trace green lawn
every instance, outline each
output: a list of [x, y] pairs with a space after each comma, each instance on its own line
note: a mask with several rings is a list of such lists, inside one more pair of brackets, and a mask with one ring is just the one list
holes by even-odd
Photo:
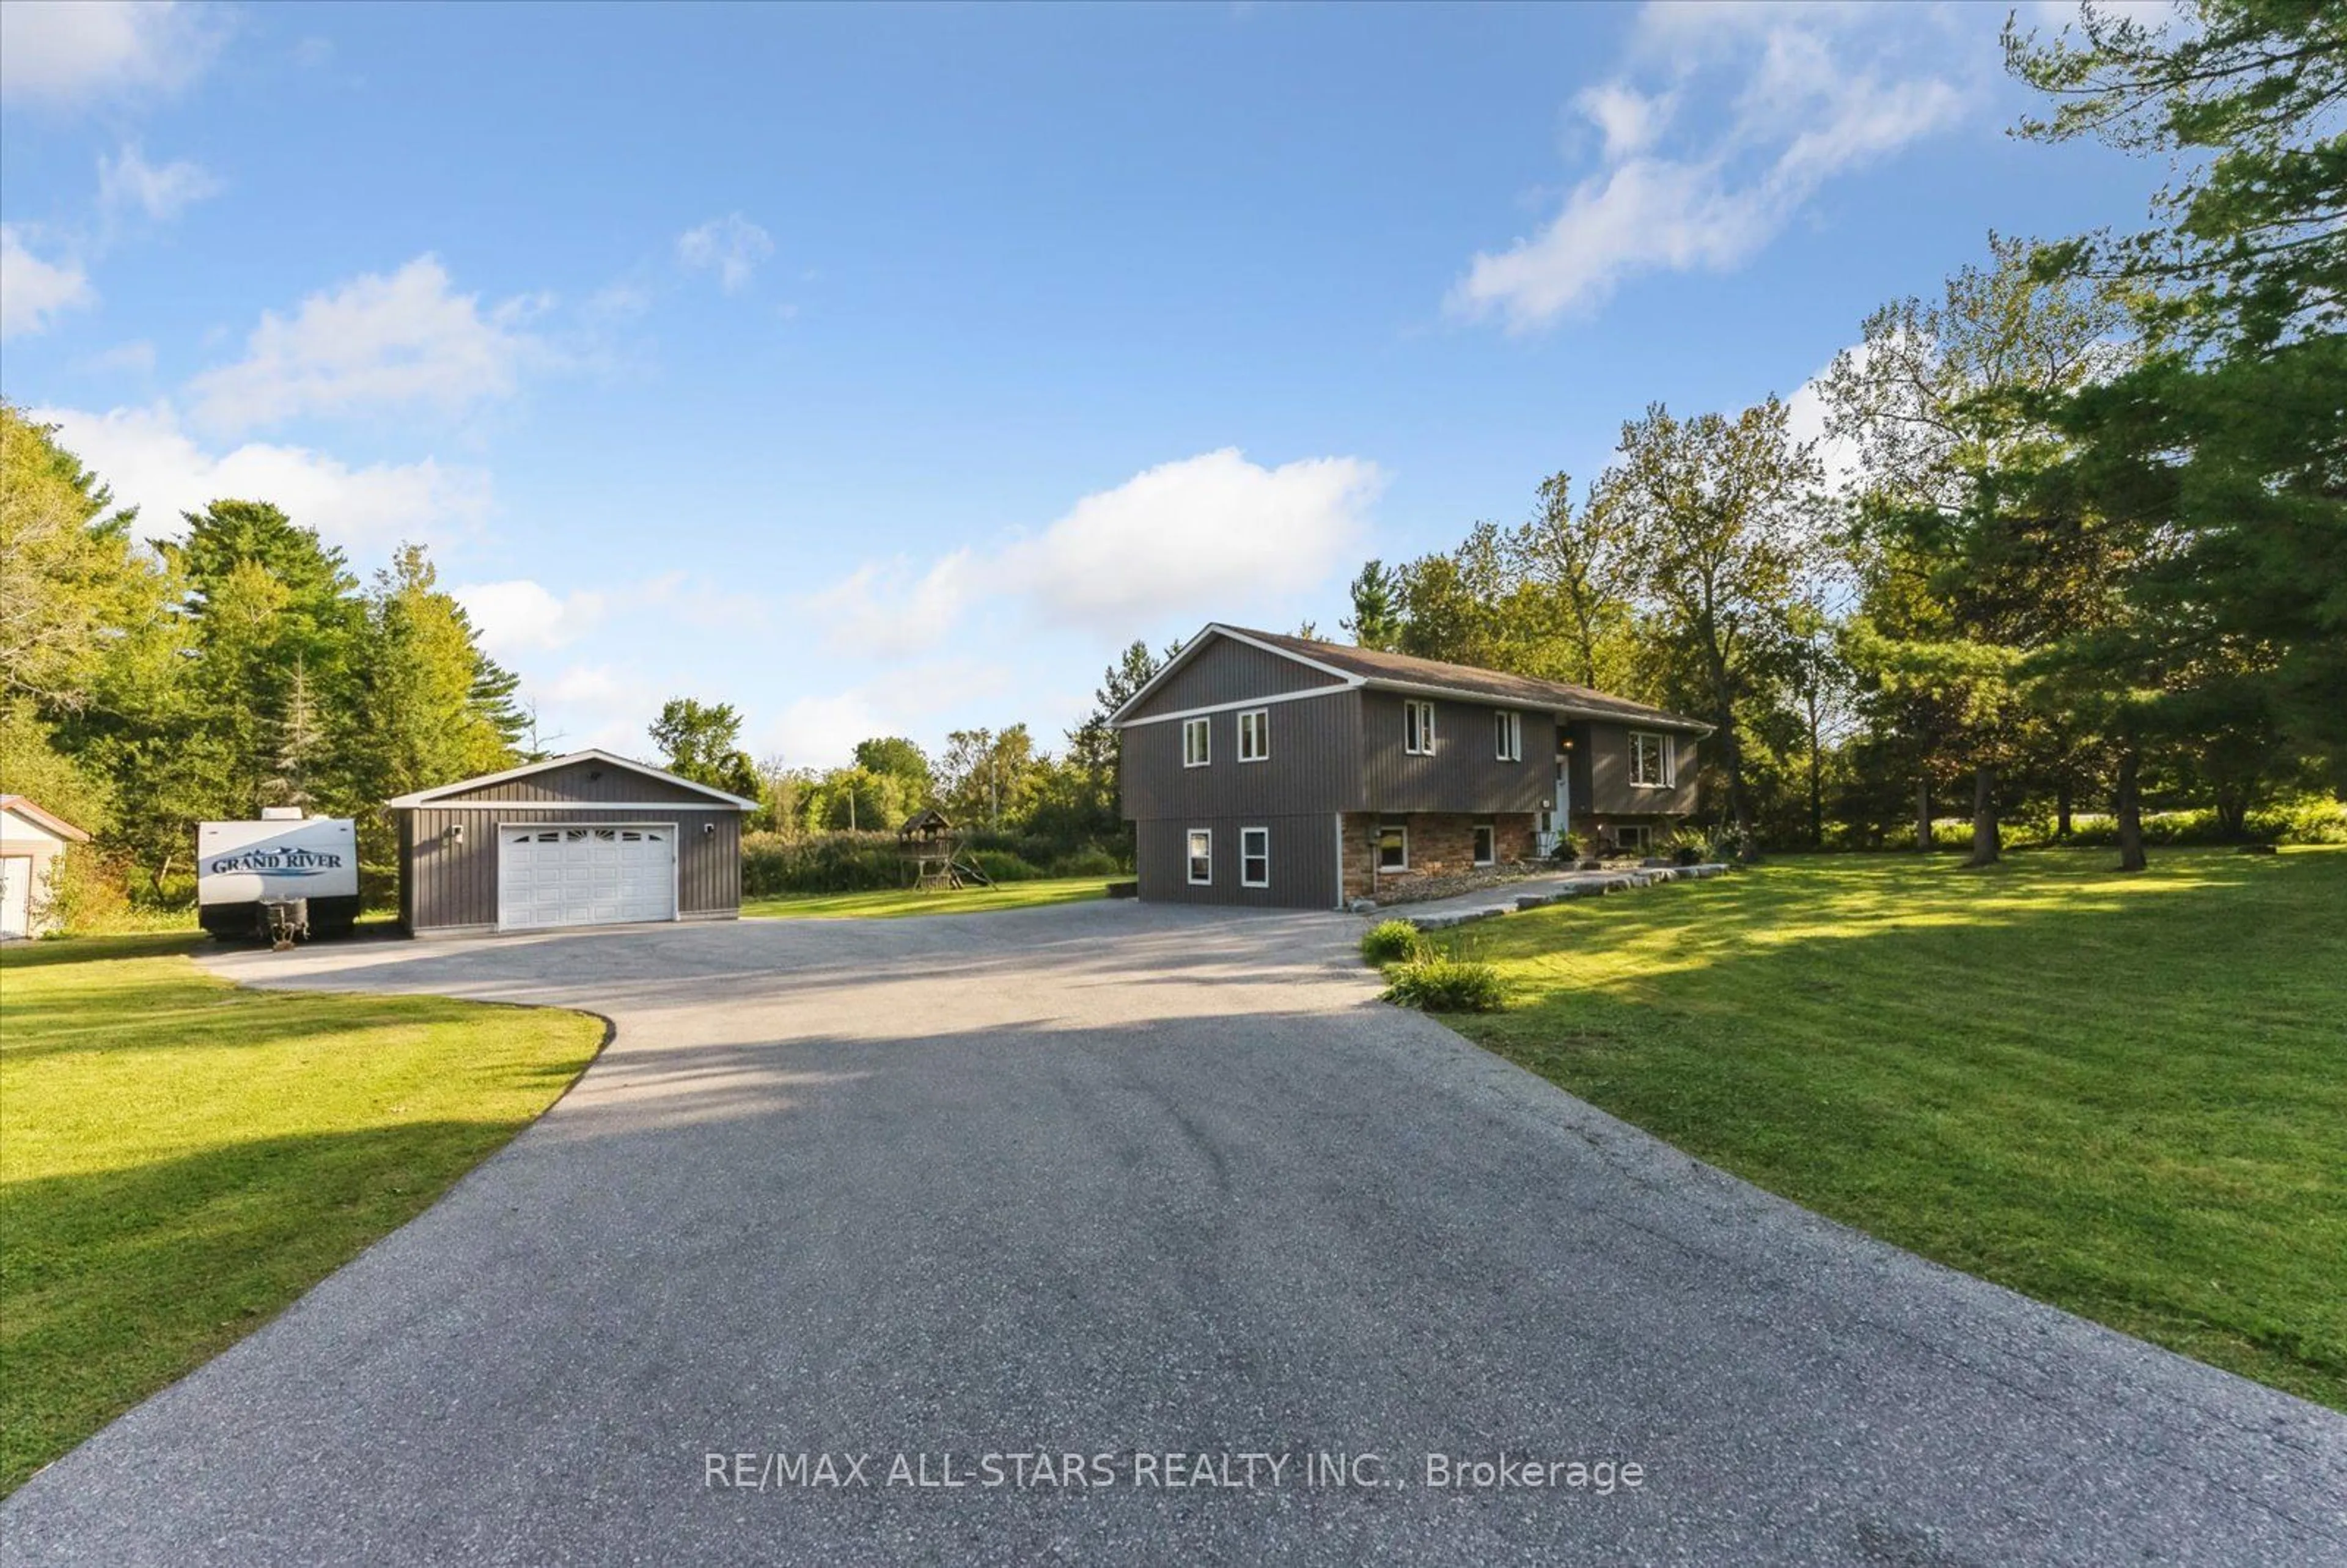
[[2148, 874], [2120, 876], [2109, 851], [2036, 852], [1977, 873], [1951, 858], [1796, 857], [1725, 877], [1562, 905], [1477, 927], [1460, 941], [1497, 963], [1512, 989], [1507, 1011], [1450, 1020], [1472, 1039], [1700, 1157], [1874, 1235], [2096, 1320], [2310, 1399], [2347, 1409], [2347, 849], [2255, 857], [2214, 851], [2157, 853]]
[[241, 989], [205, 975], [185, 955], [198, 945], [184, 935], [81, 939], [14, 947], [0, 954], [0, 1493], [108, 1420], [252, 1330], [374, 1240], [415, 1215], [559, 1098], [600, 1047], [603, 1024], [584, 1015], [425, 999], [304, 995]]
[[1104, 897], [1109, 878], [1096, 876], [1028, 880], [999, 884], [995, 886], [928, 890], [897, 889], [823, 895], [786, 895], [743, 900], [743, 917], [828, 917], [880, 918], [1040, 907]]

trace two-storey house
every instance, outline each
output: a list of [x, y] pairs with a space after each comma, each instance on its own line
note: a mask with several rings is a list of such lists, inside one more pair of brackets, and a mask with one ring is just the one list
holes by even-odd
[[1583, 687], [1211, 623], [1113, 716], [1122, 738], [1122, 811], [1136, 825], [1137, 875], [1143, 898], [1323, 908], [1389, 895], [1415, 879], [1545, 857], [1563, 835], [1623, 849], [1641, 848], [1695, 809], [1696, 746], [1711, 726]]

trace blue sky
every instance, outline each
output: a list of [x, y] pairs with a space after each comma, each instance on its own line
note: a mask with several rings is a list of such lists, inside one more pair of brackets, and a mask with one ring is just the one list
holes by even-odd
[[11, 5], [0, 10], [0, 393], [52, 422], [155, 532], [217, 494], [274, 499], [373, 570], [399, 538], [423, 539], [535, 701], [550, 743], [646, 751], [645, 721], [672, 693], [735, 702], [752, 750], [801, 765], [836, 763], [858, 736], [1027, 721], [1055, 744], [1118, 648], [1220, 619], [1334, 634], [1358, 562], [1450, 547], [1475, 519], [1520, 520], [1546, 473], [1597, 474], [1624, 420], [1656, 400], [1684, 413], [1798, 394], [1878, 305], [1981, 257], [1989, 231], [2048, 236], [2139, 220], [2162, 170], [2088, 147], [2045, 149], [2004, 135], [2028, 98], [2001, 75], [2002, 6], [709, 8]]

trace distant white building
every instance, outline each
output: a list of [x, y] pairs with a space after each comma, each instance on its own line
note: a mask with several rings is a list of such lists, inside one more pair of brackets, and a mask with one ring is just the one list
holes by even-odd
[[60, 857], [70, 845], [88, 841], [89, 835], [22, 795], [0, 793], [0, 940], [20, 939], [39, 935], [54, 927], [51, 913], [53, 881]]

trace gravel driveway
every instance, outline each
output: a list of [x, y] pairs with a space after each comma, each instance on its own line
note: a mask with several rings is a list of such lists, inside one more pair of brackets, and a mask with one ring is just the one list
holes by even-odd
[[[0, 1510], [4, 1560], [110, 1564], [1209, 1562], [2082, 1563], [2347, 1563], [2347, 1420], [1863, 1240], [1687, 1160], [1415, 1016], [1382, 1008], [1350, 952], [1358, 920], [1092, 904], [993, 915], [879, 922], [767, 922], [220, 956], [220, 972], [259, 982], [570, 1003], [613, 1018], [617, 1040], [560, 1105], [427, 1213], [322, 1285], [286, 1315], [36, 1477]], [[1429, 1486], [1430, 1453], [1474, 1483]]]

